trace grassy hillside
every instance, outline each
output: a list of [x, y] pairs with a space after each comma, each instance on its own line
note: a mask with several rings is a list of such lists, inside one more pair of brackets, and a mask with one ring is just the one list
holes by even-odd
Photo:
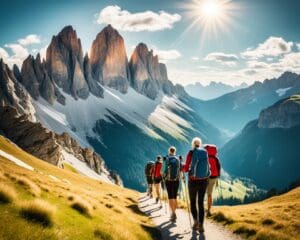
[[226, 225], [235, 232], [242, 235], [248, 239], [263, 240], [286, 240], [284, 239], [294, 240], [299, 239], [300, 231], [300, 187], [299, 187], [285, 194], [268, 199], [264, 201], [252, 204], [229, 207], [224, 206], [215, 208], [215, 212], [213, 219]]
[[79, 175], [72, 167], [68, 166], [64, 169], [59, 169], [26, 153], [0, 135], [0, 150], [12, 155], [33, 167], [34, 171], [28, 170], [19, 166], [3, 157], [0, 158], [0, 239], [18, 240], [16, 239], [50, 239], [101, 239], [105, 240], [120, 239], [152, 239], [158, 238], [159, 234], [147, 217], [140, 213], [137, 206], [138, 196], [137, 192], [101, 182]]

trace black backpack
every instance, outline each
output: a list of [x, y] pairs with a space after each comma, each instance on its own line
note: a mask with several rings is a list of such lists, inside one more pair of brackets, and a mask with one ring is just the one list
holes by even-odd
[[149, 161], [149, 163], [148, 161], [145, 167], [145, 175], [147, 176], [151, 176], [151, 171], [155, 163], [153, 161]]

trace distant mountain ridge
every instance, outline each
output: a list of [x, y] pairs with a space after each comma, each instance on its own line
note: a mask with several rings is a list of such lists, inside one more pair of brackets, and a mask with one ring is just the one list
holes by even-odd
[[226, 130], [230, 132], [236, 133], [242, 129], [249, 121], [255, 119], [257, 117], [261, 110], [271, 105], [279, 100], [300, 92], [300, 75], [292, 72], [285, 72], [279, 77], [275, 79], [266, 80], [262, 82], [256, 82], [252, 85], [246, 88], [238, 90], [234, 92], [226, 94], [218, 98], [207, 101], [203, 101], [197, 105], [197, 109], [205, 119], [220, 129]]
[[273, 105], [261, 111], [259, 118], [248, 123], [242, 131], [222, 148], [220, 152], [220, 157], [222, 160], [224, 168], [229, 170], [229, 173], [238, 176], [244, 176], [253, 179], [258, 186], [267, 189], [273, 188], [282, 189], [288, 187], [291, 183], [300, 179], [300, 175], [299, 170], [300, 166], [298, 149], [300, 145], [300, 95], [295, 95], [279, 101]]
[[203, 100], [208, 100], [216, 98], [228, 93], [235, 91], [242, 88], [246, 88], [248, 85], [245, 83], [239, 84], [241, 85], [234, 86], [220, 82], [215, 82], [213, 81], [208, 84], [210, 85], [203, 85], [199, 82], [192, 84], [187, 85], [184, 87], [187, 93], [193, 97]]

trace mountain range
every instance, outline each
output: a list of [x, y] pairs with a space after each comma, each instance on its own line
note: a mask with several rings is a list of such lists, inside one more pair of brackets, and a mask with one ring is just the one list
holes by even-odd
[[272, 189], [270, 188], [282, 189], [286, 188], [290, 184], [300, 179], [299, 169], [300, 167], [298, 149], [300, 141], [300, 95], [295, 95], [281, 100], [269, 107], [261, 111], [258, 119], [249, 122], [238, 135], [231, 140], [221, 149], [220, 154], [224, 168], [229, 170], [229, 173], [236, 176], [243, 176], [253, 179], [258, 186], [265, 189]]
[[[127, 57], [123, 37], [109, 24], [96, 37], [92, 44], [89, 54], [83, 54], [81, 42], [72, 26], [67, 26], [53, 37], [47, 49], [46, 58], [42, 60], [39, 54], [35, 57], [29, 56], [25, 59], [20, 70], [15, 64], [11, 70], [1, 59], [0, 66], [0, 105], [7, 111], [4, 107], [15, 107], [16, 112], [9, 110], [12, 119], [23, 128], [28, 128], [23, 119], [25, 114], [28, 121], [41, 124], [43, 128], [31, 127], [41, 131], [51, 131], [51, 145], [58, 141], [59, 151], [67, 152], [72, 154], [58, 154], [62, 159], [53, 163], [71, 162], [75, 167], [81, 168], [79, 163], [85, 162], [99, 174], [99, 168], [83, 157], [81, 153], [85, 149], [93, 149], [105, 159], [105, 165], [120, 174], [125, 185], [142, 191], [144, 183], [143, 169], [146, 161], [154, 160], [157, 154], [165, 155], [170, 145], [175, 145], [178, 149], [178, 153], [183, 155], [188, 151], [190, 139], [195, 136], [201, 136], [205, 142], [213, 142], [217, 144], [223, 144], [226, 139], [226, 135], [205, 120], [194, 110], [192, 105], [197, 100], [189, 96], [181, 85], [174, 85], [168, 78], [166, 66], [158, 61], [158, 57], [143, 43], [137, 45], [130, 58]], [[1, 129], [5, 136], [16, 141], [19, 146], [27, 145], [13, 132], [8, 130], [4, 118]], [[82, 149], [78, 156], [78, 144]], [[36, 153], [41, 159], [50, 160], [41, 156]], [[56, 146], [48, 146], [50, 150]]]
[[300, 92], [300, 75], [290, 72], [285, 72], [279, 77], [274, 79], [266, 80], [262, 82], [256, 82], [250, 86], [224, 95], [218, 98], [206, 101], [202, 101], [201, 103], [196, 105], [197, 109], [201, 115], [213, 125], [233, 135], [238, 132], [250, 121], [256, 118], [261, 110], [273, 104], [279, 100]]
[[197, 82], [193, 84], [186, 85], [185, 88], [186, 92], [193, 97], [203, 100], [208, 100], [216, 98], [228, 93], [244, 88], [248, 86], [246, 83], [239, 84], [241, 85], [234, 86], [220, 82], [217, 82], [213, 81], [208, 84], [210, 85], [203, 85], [199, 82]]

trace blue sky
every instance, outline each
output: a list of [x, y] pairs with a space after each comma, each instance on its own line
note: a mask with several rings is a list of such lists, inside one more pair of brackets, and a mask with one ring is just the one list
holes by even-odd
[[[40, 1], [31, 0], [17, 1], [1, 1], [0, 18], [1, 31], [0, 46], [0, 56], [10, 65], [16, 63], [20, 65], [27, 54], [44, 53], [53, 35], [57, 34], [65, 25], [73, 25], [82, 41], [84, 51], [89, 51], [92, 42], [96, 35], [107, 23], [111, 23], [124, 37], [128, 55], [139, 42], [144, 42], [158, 54], [160, 59], [167, 64], [170, 79], [177, 83], [186, 84], [198, 81], [206, 84], [212, 81], [220, 81], [234, 85], [244, 82], [250, 83], [267, 78], [275, 77], [288, 70], [300, 73], [300, 27], [300, 1], [294, 0], [195, 0], [180, 1], [168, 0], [94, 1], [65, 0], [55, 1], [46, 0]], [[202, 7], [208, 1], [216, 1], [219, 7], [217, 16], [203, 23], [209, 17]], [[217, 25], [216, 34], [204, 30], [213, 24]], [[201, 20], [191, 27], [192, 22], [197, 18]]]

